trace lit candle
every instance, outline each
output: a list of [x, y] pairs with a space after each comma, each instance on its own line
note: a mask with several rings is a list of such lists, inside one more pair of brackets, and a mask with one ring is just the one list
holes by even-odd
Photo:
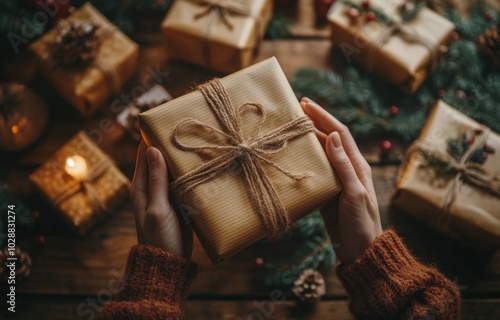
[[74, 156], [71, 156], [66, 159], [65, 170], [67, 174], [68, 174], [76, 180], [79, 181], [83, 181], [87, 179], [88, 177], [88, 168], [86, 160], [81, 156], [77, 155], [72, 155]]

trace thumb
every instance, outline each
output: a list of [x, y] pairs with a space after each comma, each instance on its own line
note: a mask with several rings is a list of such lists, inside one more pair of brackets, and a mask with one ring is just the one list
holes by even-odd
[[359, 189], [360, 187], [362, 191], [362, 185], [349, 158], [344, 149], [342, 143], [340, 136], [338, 132], [334, 131], [327, 137], [326, 148], [326, 152], [332, 166], [334, 170], [337, 174], [341, 181], [345, 190], [348, 194]]
[[148, 161], [149, 181], [149, 199], [148, 208], [153, 209], [160, 209], [165, 206], [168, 202], [168, 176], [167, 167], [163, 156], [159, 150], [153, 147], [149, 147], [146, 152]]

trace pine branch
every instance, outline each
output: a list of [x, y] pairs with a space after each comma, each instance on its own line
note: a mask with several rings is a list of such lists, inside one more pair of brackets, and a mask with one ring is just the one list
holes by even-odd
[[324, 226], [323, 220], [318, 211], [298, 221], [294, 233], [285, 236], [281, 241], [292, 242], [298, 242], [299, 246], [292, 255], [283, 260], [271, 261], [266, 263], [266, 268], [267, 274], [265, 278], [265, 282], [266, 286], [274, 288], [289, 288], [293, 282], [304, 270], [309, 268], [316, 269], [322, 264], [329, 268], [335, 264], [335, 254], [332, 247]]

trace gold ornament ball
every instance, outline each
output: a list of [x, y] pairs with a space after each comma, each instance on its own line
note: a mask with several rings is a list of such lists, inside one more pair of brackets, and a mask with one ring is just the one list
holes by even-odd
[[0, 84], [0, 151], [6, 151], [11, 152], [23, 150], [35, 142], [45, 130], [48, 119], [48, 111], [45, 103], [41, 97], [32, 90], [22, 84], [10, 82]]

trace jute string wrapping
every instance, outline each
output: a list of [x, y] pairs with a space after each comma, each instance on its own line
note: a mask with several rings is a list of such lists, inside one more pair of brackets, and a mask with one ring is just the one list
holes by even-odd
[[251, 12], [244, 4], [239, 1], [231, 0], [182, 0], [198, 4], [207, 8], [193, 17], [197, 20], [208, 15], [209, 17], [204, 29], [202, 39], [203, 56], [205, 61], [205, 65], [210, 69], [211, 64], [210, 43], [209, 38], [211, 33], [219, 21], [223, 23], [228, 29], [232, 30], [234, 27], [227, 15], [232, 15], [247, 16], [252, 18], [256, 21], [255, 34], [257, 43], [257, 47], [259, 46], [260, 38], [259, 34], [261, 26], [260, 25], [260, 18]]
[[67, 186], [65, 190], [55, 198], [54, 202], [57, 206], [62, 203], [81, 191], [86, 192], [91, 200], [96, 211], [99, 212], [107, 211], [107, 207], [100, 198], [98, 194], [93, 185], [93, 182], [103, 174], [112, 165], [111, 160], [106, 158], [101, 161], [97, 166], [89, 168], [89, 175], [86, 180], [80, 181], [76, 181], [73, 185]]
[[[295, 173], [286, 170], [268, 158], [268, 156], [275, 154], [286, 148], [289, 141], [296, 139], [314, 130], [314, 124], [307, 116], [303, 116], [289, 122], [276, 129], [266, 133], [260, 133], [266, 117], [265, 109], [259, 103], [245, 103], [237, 108], [233, 106], [226, 90], [219, 79], [214, 79], [198, 88], [221, 126], [221, 130], [195, 119], [190, 118], [183, 121], [176, 126], [173, 135], [174, 143], [182, 150], [191, 152], [204, 153], [211, 151], [218, 153], [219, 155], [198, 168], [176, 179], [171, 185], [180, 199], [198, 185], [205, 183], [232, 168], [235, 161], [240, 164], [248, 186], [248, 193], [264, 226], [269, 233], [275, 235], [287, 230], [292, 224], [281, 201], [277, 192], [262, 165], [266, 164], [279, 171], [292, 180], [299, 181], [313, 175], [309, 172]], [[228, 144], [194, 145], [187, 145], [181, 141], [183, 127], [191, 127], [194, 133], [203, 135], [198, 128], [203, 128], [224, 138]], [[252, 109], [258, 113], [260, 121], [255, 133], [248, 141], [243, 135], [241, 115], [245, 109]]]
[[456, 199], [463, 184], [465, 182], [482, 189], [500, 198], [500, 181], [494, 179], [481, 169], [481, 165], [469, 162], [469, 160], [476, 151], [484, 147], [490, 132], [490, 128], [485, 128], [481, 135], [477, 136], [474, 141], [460, 159], [458, 160], [451, 154], [444, 149], [436, 147], [434, 143], [428, 140], [417, 140], [409, 149], [407, 153], [407, 158], [405, 162], [408, 163], [409, 157], [416, 152], [422, 151], [428, 153], [449, 164], [457, 173], [454, 177], [440, 209], [433, 224], [442, 226], [446, 228], [449, 224], [451, 207]]
[[367, 71], [373, 72], [375, 68], [375, 52], [380, 50], [394, 34], [398, 34], [402, 38], [409, 43], [414, 43], [421, 44], [429, 50], [431, 57], [431, 62], [428, 66], [429, 70], [433, 70], [437, 65], [440, 48], [430, 41], [408, 26], [406, 26], [404, 21], [400, 18], [396, 18], [380, 35], [376, 40], [374, 40], [369, 48], [367, 63]]

